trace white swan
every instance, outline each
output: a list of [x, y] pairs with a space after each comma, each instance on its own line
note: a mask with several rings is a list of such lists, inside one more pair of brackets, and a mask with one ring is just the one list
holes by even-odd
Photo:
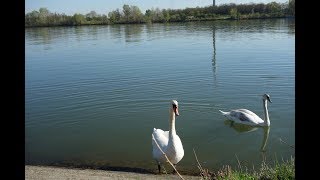
[[[172, 100], [170, 104], [169, 113], [169, 131], [162, 131], [164, 130], [154, 128], [152, 134], [159, 145], [170, 161], [171, 163], [175, 165], [182, 159], [184, 155], [184, 151], [182, 143], [179, 137], [176, 133], [175, 124], [175, 117], [180, 115], [179, 114], [178, 107], [178, 103], [176, 100]], [[166, 161], [166, 159], [164, 155], [163, 155], [154, 141], [153, 139], [152, 141], [152, 145], [153, 149], [152, 154], [154, 159], [157, 161], [159, 173], [161, 168], [160, 166], [161, 162], [163, 165]]]
[[235, 122], [249, 125], [266, 126], [270, 126], [270, 122], [269, 117], [267, 106], [267, 102], [268, 100], [271, 104], [272, 102], [268, 94], [265, 94], [262, 96], [263, 104], [265, 118], [264, 120], [251, 111], [246, 109], [240, 109], [232, 110], [229, 112], [224, 112], [220, 110], [219, 111], [226, 117], [230, 120], [235, 121]]

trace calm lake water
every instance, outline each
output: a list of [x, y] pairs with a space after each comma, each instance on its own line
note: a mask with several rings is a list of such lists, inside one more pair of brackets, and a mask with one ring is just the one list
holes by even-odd
[[[171, 99], [178, 99], [180, 116], [176, 120], [176, 129], [183, 143], [185, 155], [178, 165], [178, 170], [197, 170], [196, 161], [193, 152], [194, 148], [203, 167], [214, 170], [225, 165], [238, 166], [238, 161], [244, 166], [257, 168], [265, 157], [271, 163], [288, 159], [296, 153], [289, 146], [295, 143], [295, 19], [274, 19], [270, 20], [250, 20], [157, 24], [37, 28], [25, 28], [25, 133], [25, 164], [36, 164], [85, 165], [95, 167], [111, 166], [147, 169], [157, 171], [157, 166], [152, 156], [151, 134], [154, 127], [168, 130], [168, 108]], [[254, 128], [230, 123], [220, 114], [219, 109], [226, 111], [237, 108], [248, 108], [263, 117], [261, 96], [265, 92], [271, 96], [272, 103], [268, 106], [271, 124], [270, 128]]]

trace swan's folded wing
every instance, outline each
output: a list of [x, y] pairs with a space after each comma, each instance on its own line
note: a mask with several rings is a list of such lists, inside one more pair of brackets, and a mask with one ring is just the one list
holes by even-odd
[[[162, 150], [163, 151], [165, 151], [168, 145], [169, 133], [169, 131], [164, 131], [160, 129], [154, 129], [153, 133], [152, 134], [155, 140], [158, 144]], [[165, 162], [166, 160], [162, 153], [159, 149], [159, 148], [156, 144], [152, 138], [152, 150], [153, 158], [157, 160], [159, 162]]]
[[232, 110], [232, 112], [231, 110], [229, 116], [233, 119], [235, 120], [246, 121], [245, 117], [244, 117], [242, 112], [236, 110]]
[[233, 111], [240, 121], [246, 121], [250, 122], [259, 123], [263, 122], [263, 120], [261, 120], [261, 118], [251, 111], [246, 109], [239, 109], [235, 111]]
[[[169, 131], [164, 131], [160, 129], [154, 129], [153, 134], [154, 137], [157, 142], [161, 148], [162, 148], [168, 145], [169, 133]], [[155, 146], [154, 141], [152, 141], [153, 146]]]
[[237, 109], [237, 111], [245, 113], [252, 116], [257, 115], [251, 111], [247, 109]]
[[254, 114], [250, 111], [245, 109], [237, 109], [239, 110], [234, 110], [230, 112], [230, 116], [231, 116], [241, 121], [245, 122], [249, 122], [253, 120], [254, 118], [255, 117], [251, 114]]

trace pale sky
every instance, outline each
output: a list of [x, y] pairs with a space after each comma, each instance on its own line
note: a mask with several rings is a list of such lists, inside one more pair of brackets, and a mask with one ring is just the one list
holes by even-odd
[[[30, 11], [37, 10], [42, 7], [47, 8], [50, 12], [63, 13], [67, 15], [72, 15], [75, 13], [87, 14], [91, 11], [95, 11], [99, 14], [108, 14], [108, 12], [118, 9], [122, 10], [122, 6], [125, 4], [137, 6], [143, 14], [148, 9], [154, 8], [167, 9], [183, 9], [189, 7], [204, 7], [212, 4], [212, 0], [25, 0], [25, 13], [32, 12]], [[274, 1], [280, 3], [284, 3], [289, 1], [287, 0], [232, 0], [234, 1], [226, 0], [216, 0], [216, 5], [233, 3], [237, 4], [258, 3], [268, 3]]]

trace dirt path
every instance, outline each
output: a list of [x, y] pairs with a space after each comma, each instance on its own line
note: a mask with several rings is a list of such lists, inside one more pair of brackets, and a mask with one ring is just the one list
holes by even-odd
[[[135, 179], [152, 180], [156, 179], [159, 180], [176, 179], [180, 179], [178, 175], [171, 175], [163, 174], [159, 175], [149, 174], [143, 174], [131, 172], [111, 171], [100, 170], [84, 169], [73, 169], [56, 167], [42, 166], [35, 166], [25, 165], [25, 179], [28, 180], [85, 180], [98, 180], [131, 179]], [[195, 176], [187, 176], [183, 175], [183, 179], [187, 180], [191, 179], [198, 180], [202, 178]]]

